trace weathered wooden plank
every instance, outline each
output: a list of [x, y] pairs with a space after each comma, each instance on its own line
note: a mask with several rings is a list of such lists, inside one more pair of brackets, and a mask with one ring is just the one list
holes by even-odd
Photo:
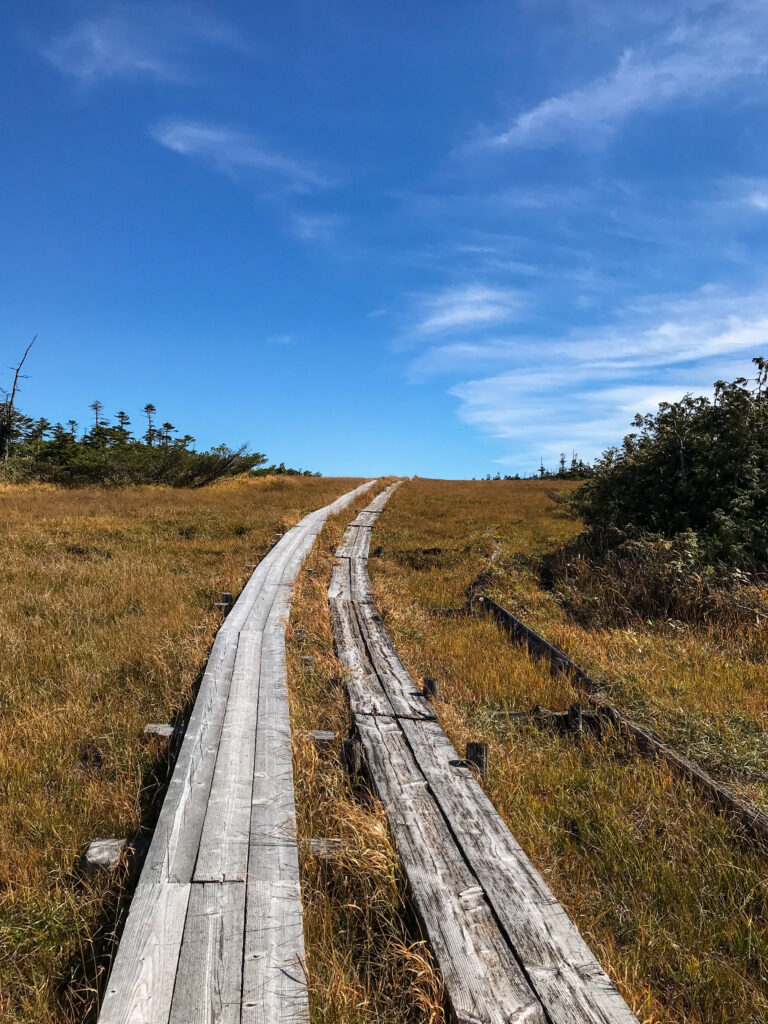
[[412, 900], [442, 972], [447, 998], [456, 1020], [486, 1024], [510, 1024], [514, 1022], [546, 1023], [544, 1012], [499, 929], [482, 888], [464, 860], [412, 754], [397, 721], [358, 715], [356, 721], [374, 786], [385, 807], [395, 843], [411, 888]]
[[272, 625], [270, 633], [266, 634], [262, 651], [262, 678], [269, 678], [274, 684], [260, 688], [258, 713], [259, 723], [254, 754], [248, 879], [298, 881], [298, 863], [292, 764], [292, 751], [289, 702], [285, 682], [284, 634], [281, 627]]
[[247, 894], [247, 916], [243, 950], [244, 962], [241, 1020], [242, 1024], [299, 1024], [309, 1020], [301, 903], [299, 885], [297, 881], [263, 881], [249, 880]]
[[349, 698], [353, 711], [366, 714], [394, 715], [393, 707], [367, 656], [365, 641], [361, 634], [359, 625], [352, 602], [333, 599], [329, 603], [332, 631], [337, 654], [346, 671], [345, 681]]
[[215, 641], [167, 792], [141, 876], [153, 882], [172, 881], [189, 882], [192, 876], [215, 765], [237, 647], [237, 635], [219, 632]]
[[457, 752], [436, 722], [403, 721], [399, 722], [413, 754], [465, 858], [486, 895], [532, 987], [540, 999], [552, 1024], [636, 1024], [636, 1019], [565, 912], [524, 853], [468, 768], [463, 767]]
[[[221, 767], [223, 788], [226, 763], [242, 770], [232, 776], [238, 798], [229, 798], [217, 787], [213, 798], [223, 809], [221, 816], [212, 813], [211, 821], [217, 820], [228, 864], [235, 846], [242, 857], [242, 806], [244, 793], [248, 791], [247, 814], [251, 814], [253, 774], [239, 760], [240, 753], [248, 761], [246, 730], [238, 730], [237, 709], [247, 712], [247, 681], [254, 682], [248, 658], [253, 651], [252, 630], [258, 634], [269, 617], [280, 635], [278, 643], [270, 632], [269, 649], [279, 660], [284, 642], [284, 620], [290, 601], [290, 583], [327, 517], [338, 512], [375, 483], [371, 480], [310, 515], [285, 535], [257, 567], [217, 634], [193, 709], [108, 982], [100, 1020], [101, 1024], [168, 1024], [190, 892], [190, 882], [198, 855], [225, 720], [227, 724]], [[272, 871], [272, 881], [288, 878], [298, 886], [298, 865], [295, 841], [295, 815], [291, 832], [292, 798], [292, 768], [289, 759], [281, 770], [279, 790], [290, 789], [290, 803], [282, 798], [283, 841], [279, 856], [255, 861], [254, 878]], [[229, 900], [241, 881], [211, 885], [194, 883], [194, 890], [220, 891]], [[235, 702], [228, 716], [227, 707], [239, 643], [243, 677], [236, 680]], [[285, 690], [283, 654], [282, 671], [270, 663], [276, 686]], [[201, 875], [215, 873], [212, 842], [206, 868], [201, 860]], [[190, 919], [190, 933], [208, 923], [206, 913]], [[242, 913], [237, 955], [229, 959], [242, 963], [243, 924]], [[270, 782], [266, 773], [259, 782], [264, 802]], [[199, 1002], [200, 1008], [217, 1006], [205, 996]], [[283, 743], [288, 703], [283, 705]], [[249, 713], [250, 726], [258, 726], [258, 718]], [[173, 1010], [181, 1021], [187, 1011]], [[178, 999], [188, 984], [181, 980]], [[226, 929], [229, 918], [222, 917], [222, 927]], [[220, 873], [224, 877], [231, 869], [223, 868]], [[188, 1019], [220, 1019], [215, 1016]], [[306, 985], [302, 1003], [306, 1005]]]
[[415, 684], [399, 657], [388, 635], [376, 606], [370, 601], [354, 600], [351, 605], [359, 626], [359, 632], [364, 641], [368, 658], [397, 716], [432, 719], [436, 716], [434, 710]]
[[356, 527], [367, 527], [371, 528], [375, 526], [382, 511], [374, 511], [367, 509], [365, 509], [357, 515], [351, 526]]
[[191, 886], [187, 884], [163, 883], [148, 883], [141, 880], [133, 897], [129, 914], [106, 989], [99, 1018], [100, 1024], [168, 1024], [171, 1003]]
[[350, 559], [337, 559], [331, 573], [328, 594], [329, 602], [341, 600], [351, 600]]
[[210, 882], [245, 881], [247, 868], [253, 774], [254, 744], [257, 722], [262, 636], [259, 632], [248, 632], [244, 629], [240, 634], [227, 707], [194, 873], [195, 882]]
[[350, 558], [367, 558], [369, 550], [371, 526], [355, 522], [346, 529], [341, 542], [335, 552], [337, 558], [345, 557]]
[[242, 959], [245, 903], [245, 884], [241, 882], [206, 882], [192, 885], [171, 1010], [169, 1024], [240, 1024], [240, 1012], [243, 964]]

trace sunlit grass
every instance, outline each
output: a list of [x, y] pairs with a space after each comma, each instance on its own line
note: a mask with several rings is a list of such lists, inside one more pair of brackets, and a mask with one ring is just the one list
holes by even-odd
[[[579, 524], [562, 517], [537, 483], [415, 481], [399, 488], [374, 532], [373, 545], [384, 549], [370, 564], [376, 598], [393, 639], [414, 677], [436, 675], [440, 683], [439, 719], [460, 751], [468, 739], [486, 739], [490, 746], [489, 795], [642, 1020], [702, 1024], [764, 1021], [768, 1016], [768, 858], [739, 841], [731, 826], [660, 765], [639, 757], [634, 749], [612, 735], [604, 744], [576, 742], [530, 725], [493, 723], [489, 709], [525, 710], [537, 704], [562, 710], [579, 696], [566, 679], [552, 677], [486, 618], [434, 617], [428, 610], [461, 606], [466, 586], [484, 567], [496, 537], [501, 550], [492, 578], [491, 595], [572, 655], [607, 686], [614, 699], [693, 752], [708, 746], [708, 766], [759, 799], [766, 762], [755, 751], [765, 740], [766, 671], [763, 664], [740, 665], [741, 633], [730, 650], [724, 634], [664, 624], [633, 631], [587, 631], [568, 621], [553, 596], [540, 587], [534, 559], [572, 536]], [[728, 727], [737, 715], [759, 724], [741, 748], [729, 739]], [[454, 549], [427, 556], [412, 554], [416, 547]]]
[[245, 564], [259, 561], [279, 534], [309, 512], [352, 488], [358, 480], [274, 477], [227, 482], [206, 490], [184, 491], [163, 488], [62, 490], [41, 485], [0, 487], [0, 540], [2, 548], [0, 619], [0, 958], [0, 1018], [10, 1022], [84, 1021], [93, 1007], [94, 933], [108, 928], [116, 897], [115, 885], [75, 877], [73, 867], [89, 840], [99, 836], [129, 837], [151, 817], [155, 786], [164, 766], [158, 750], [141, 737], [145, 722], [169, 720], [188, 705], [220, 619], [211, 606], [223, 590], [237, 594], [248, 576]]

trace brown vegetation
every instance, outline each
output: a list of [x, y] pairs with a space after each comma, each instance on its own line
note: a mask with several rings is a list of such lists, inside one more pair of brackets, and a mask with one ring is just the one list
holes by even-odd
[[83, 1021], [93, 1005], [98, 934], [111, 931], [116, 911], [116, 884], [85, 879], [74, 869], [87, 842], [98, 836], [132, 837], [152, 820], [167, 764], [157, 740], [147, 744], [142, 735], [144, 723], [169, 721], [188, 705], [220, 618], [212, 606], [223, 590], [238, 593], [248, 574], [244, 564], [258, 561], [280, 533], [307, 513], [349, 490], [356, 481], [282, 476], [228, 482], [196, 492], [160, 488], [63, 490], [42, 485], [0, 487], [0, 533], [3, 555], [0, 613], [0, 712], [3, 721], [0, 743], [0, 1019], [11, 1022]]
[[435, 676], [440, 681], [439, 719], [459, 750], [472, 739], [487, 739], [490, 747], [489, 794], [642, 1021], [658, 1024], [751, 1024], [768, 1017], [768, 888], [765, 853], [746, 844], [734, 828], [659, 764], [642, 758], [617, 736], [581, 742], [523, 721], [500, 721], [490, 713], [503, 709], [523, 711], [537, 704], [562, 711], [576, 698], [572, 685], [514, 647], [489, 618], [434, 616], [431, 610], [461, 607], [468, 585], [486, 565], [496, 542], [501, 550], [488, 579], [488, 593], [568, 653], [604, 684], [613, 700], [650, 724], [722, 778], [765, 806], [767, 693], [762, 626], [749, 637], [752, 660], [743, 663], [744, 633], [664, 623], [612, 630], [589, 629], [567, 617], [554, 594], [540, 586], [539, 558], [573, 537], [580, 527], [544, 494], [551, 482], [448, 482], [417, 480], [400, 488], [374, 531], [373, 546], [383, 549], [370, 563], [375, 595], [394, 641], [414, 677]]

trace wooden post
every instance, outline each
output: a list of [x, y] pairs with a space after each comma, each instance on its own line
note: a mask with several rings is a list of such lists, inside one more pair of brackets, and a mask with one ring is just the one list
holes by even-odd
[[567, 714], [567, 730], [581, 733], [583, 732], [583, 722], [582, 705], [578, 702], [576, 702], [569, 707]]
[[480, 741], [469, 741], [466, 746], [465, 762], [467, 766], [474, 767], [478, 772], [480, 778], [484, 781], [487, 773], [488, 753], [488, 747], [487, 743]]
[[425, 698], [430, 701], [436, 699], [439, 692], [439, 684], [437, 679], [433, 677], [424, 677], [422, 692]]
[[348, 773], [353, 781], [357, 779], [361, 773], [362, 769], [362, 747], [360, 741], [356, 738], [348, 738], [343, 741], [342, 748], [342, 762]]

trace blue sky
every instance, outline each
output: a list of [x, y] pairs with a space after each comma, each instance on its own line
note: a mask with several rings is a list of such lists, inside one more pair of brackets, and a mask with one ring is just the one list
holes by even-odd
[[202, 444], [247, 441], [275, 459], [332, 474], [394, 473], [460, 477], [530, 470], [574, 450], [590, 458], [626, 433], [634, 412], [749, 371], [752, 356], [768, 353], [768, 9], [763, 0], [628, 2], [624, 0], [424, 0], [359, 0], [97, 4], [43, 1], [8, 9], [0, 45], [2, 152], [0, 283], [0, 364], [12, 363], [37, 331], [21, 405], [28, 414], [85, 421], [93, 398], [139, 419], [145, 401]]

